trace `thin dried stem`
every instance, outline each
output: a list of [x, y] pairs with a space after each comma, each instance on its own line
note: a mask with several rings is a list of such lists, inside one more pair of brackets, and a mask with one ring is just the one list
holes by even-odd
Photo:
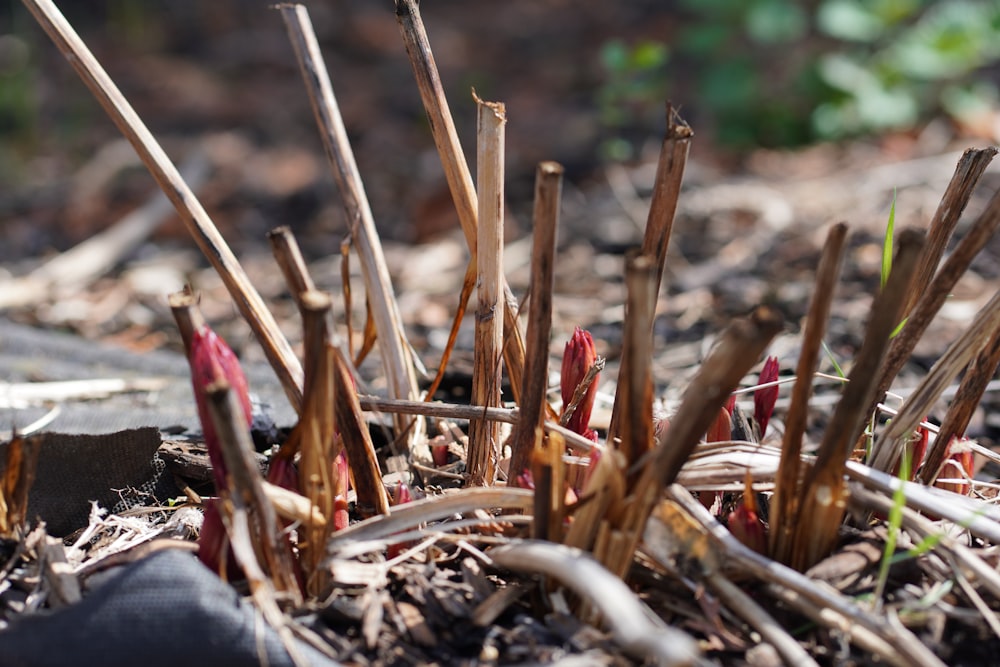
[[[689, 125], [681, 118], [669, 102], [666, 109], [667, 121], [666, 133], [661, 146], [654, 183], [654, 187], [642, 245], [642, 254], [652, 258], [655, 269], [655, 277], [653, 286], [654, 306], [660, 291], [671, 234], [688, 154], [693, 133]], [[632, 374], [626, 340], [624, 345], [616, 392], [608, 434], [608, 441], [613, 442], [618, 438], [627, 384]], [[651, 348], [652, 343], [653, 323], [651, 318], [648, 331], [645, 335], [651, 340], [643, 346]]]
[[[476, 253], [479, 218], [476, 190], [463, 152], [421, 17], [417, 0], [396, 0], [396, 14], [405, 47], [411, 63], [433, 137], [466, 241], [471, 253]], [[504, 298], [504, 336], [508, 339], [503, 349], [504, 359], [514, 401], [520, 403], [525, 359], [525, 346], [519, 325], [517, 301], [505, 280], [503, 286]]]
[[1000, 190], [991, 199], [985, 210], [973, 224], [937, 273], [908, 316], [905, 324], [892, 342], [877, 386], [877, 390], [869, 406], [869, 412], [873, 411], [876, 404], [890, 387], [896, 376], [903, 367], [929, 324], [953, 289], [958, 280], [967, 270], [973, 259], [1000, 228]]
[[508, 469], [509, 484], [517, 485], [517, 475], [527, 467], [531, 450], [535, 443], [535, 433], [544, 420], [547, 384], [552, 311], [552, 293], [554, 281], [554, 262], [556, 231], [558, 226], [563, 167], [555, 162], [543, 162], [538, 165], [536, 173], [533, 222], [534, 230], [530, 283], [533, 287], [533, 297], [529, 304], [525, 361], [519, 420], [510, 439], [512, 453]]
[[953, 438], [963, 436], [975, 411], [980, 404], [983, 396], [1000, 363], [1000, 328], [992, 336], [966, 370], [956, 393], [935, 438], [934, 444], [928, 452], [923, 466], [918, 473], [918, 479], [925, 484], [932, 484], [938, 475], [947, 455], [948, 445]]
[[599, 375], [604, 369], [607, 361], [602, 357], [598, 356], [588, 369], [586, 373], [575, 388], [569, 402], [564, 406], [563, 411], [559, 418], [559, 422], [562, 427], [568, 425], [573, 415], [586, 396], [589, 389], [596, 380]]
[[367, 423], [361, 413], [361, 408], [353, 384], [347, 360], [339, 349], [333, 346], [327, 346], [327, 353], [333, 357], [331, 361], [334, 375], [335, 409], [335, 420], [351, 469], [357, 496], [358, 511], [365, 515], [389, 513], [389, 500], [383, 483], [377, 457]]
[[839, 222], [829, 230], [817, 271], [816, 283], [808, 312], [790, 405], [785, 421], [785, 429], [775, 491], [770, 508], [770, 552], [778, 560], [784, 562], [788, 559], [789, 539], [796, 514], [802, 465], [801, 460], [802, 440], [806, 430], [813, 375], [817, 367], [821, 347], [828, 320], [835, 287], [842, 267], [847, 226]]
[[[876, 441], [870, 465], [875, 469], [888, 472], [897, 464], [904, 444], [950, 383], [987, 344], [1000, 330], [1000, 291], [980, 310], [971, 324], [938, 360], [905, 402], [889, 426]], [[939, 437], [934, 443], [931, 454], [935, 460], [942, 460], [949, 441]]]
[[951, 238], [957, 224], [969, 201], [973, 192], [983, 173], [998, 152], [996, 146], [980, 149], [967, 149], [958, 161], [956, 168], [929, 226], [928, 239], [903, 311], [909, 313], [929, 286], [934, 274]]
[[476, 283], [477, 265], [475, 256], [473, 256], [467, 265], [457, 307], [447, 341], [439, 363], [439, 367], [434, 379], [426, 392], [425, 401], [432, 401], [433, 397], [441, 383], [447, 370], [447, 365], [455, 345], [467, 308], [469, 300]]
[[281, 226], [268, 232], [267, 237], [272, 247], [272, 252], [281, 270], [290, 292], [297, 303], [301, 294], [316, 290], [316, 285], [309, 272], [299, 246], [290, 228], [286, 226]]
[[128, 102], [87, 47], [51, 0], [24, 0], [25, 5], [70, 63], [118, 128], [129, 141], [159, 186], [171, 201], [199, 248], [218, 273], [238, 308], [259, 342], [269, 362], [279, 379], [292, 406], [298, 410], [301, 404], [302, 368], [272, 315], [216, 227], [175, 166]]
[[[253, 454], [254, 448], [239, 401], [224, 381], [207, 388], [209, 410], [227, 468], [228, 488], [218, 490], [226, 503], [231, 503], [234, 508], [243, 508], [247, 513], [250, 523], [251, 539], [259, 550], [260, 562], [277, 590], [291, 596], [297, 605], [301, 603], [301, 596], [286, 538], [278, 521], [276, 512], [263, 487], [263, 482]], [[245, 573], [251, 579], [251, 571]]]
[[652, 367], [653, 361], [652, 332], [657, 293], [657, 266], [652, 255], [640, 254], [626, 257], [625, 276], [627, 293], [625, 318], [622, 369], [628, 369], [625, 376], [619, 376], [618, 391], [624, 392], [624, 396], [616, 395], [616, 405], [622, 403], [624, 412], [620, 427], [620, 449], [624, 455], [626, 469], [632, 471], [629, 479], [630, 485], [638, 480], [638, 471], [633, 467], [651, 450], [654, 440], [652, 417], [653, 405], [653, 388]]
[[891, 274], [883, 289], [873, 301], [863, 343], [852, 368], [842, 397], [831, 419], [836, 428], [827, 428], [818, 450], [816, 462], [806, 476], [802, 486], [801, 501], [798, 516], [810, 518], [794, 525], [789, 540], [791, 544], [788, 562], [797, 569], [804, 570], [826, 556], [836, 539], [845, 511], [844, 486], [844, 467], [858, 438], [863, 432], [870, 414], [868, 410], [875, 392], [875, 383], [892, 332], [899, 322], [903, 301], [922, 249], [923, 233], [914, 229], [908, 229], [901, 232]]
[[[320, 49], [306, 8], [301, 5], [281, 5], [279, 9], [285, 22], [301, 70], [328, 159], [343, 200], [355, 249], [358, 253], [365, 284], [381, 347], [383, 365], [390, 395], [396, 398], [414, 398], [418, 395], [415, 367], [402, 325], [388, 270], [367, 197]], [[411, 455], [419, 462], [425, 464], [430, 462], [430, 451], [423, 442], [422, 422], [397, 416], [396, 427], [398, 433], [406, 433]]]
[[[478, 119], [477, 165], [479, 200], [479, 227], [477, 251], [477, 283], [478, 305], [476, 316], [472, 400], [473, 405], [492, 407], [500, 406], [502, 371], [503, 323], [497, 316], [504, 306], [502, 263], [503, 259], [504, 181], [506, 113], [503, 103], [485, 102], [477, 97]], [[491, 485], [496, 479], [500, 442], [500, 431], [497, 423], [475, 418], [470, 422], [468, 457], [469, 483], [473, 485]]]
[[536, 541], [522, 541], [491, 549], [486, 553], [498, 567], [538, 574], [555, 579], [585, 600], [593, 608], [600, 612], [601, 617], [613, 636], [626, 652], [640, 660], [654, 659], [660, 665], [687, 665], [698, 664], [700, 660], [699, 650], [691, 637], [679, 630], [669, 627], [652, 614], [626, 584], [603, 568], [590, 554], [566, 546]]

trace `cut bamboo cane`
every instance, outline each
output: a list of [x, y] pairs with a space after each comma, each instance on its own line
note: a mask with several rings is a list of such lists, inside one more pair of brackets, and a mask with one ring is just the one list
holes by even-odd
[[[499, 407], [501, 398], [503, 329], [502, 321], [497, 315], [504, 309], [503, 276], [502, 270], [503, 256], [504, 183], [506, 113], [503, 103], [485, 102], [477, 97], [478, 118], [477, 164], [480, 222], [477, 247], [477, 284], [478, 306], [476, 314], [472, 403], [484, 407]], [[497, 423], [483, 419], [475, 419], [470, 422], [467, 467], [470, 485], [492, 485], [496, 478], [500, 451], [500, 429]]]
[[529, 305], [525, 361], [519, 419], [511, 437], [511, 456], [508, 468], [508, 484], [517, 485], [518, 475], [527, 467], [532, 449], [535, 445], [535, 433], [544, 420], [548, 372], [549, 344], [551, 329], [555, 243], [559, 214], [563, 167], [555, 162], [541, 162], [536, 171], [533, 225], [534, 229], [530, 285], [534, 291]]
[[[980, 310], [970, 325], [937, 361], [915, 390], [907, 399], [889, 426], [877, 440], [873, 449], [870, 465], [877, 470], [889, 472], [897, 463], [904, 444], [950, 383], [988, 343], [1000, 329], [1000, 291]], [[943, 439], [936, 439], [931, 452], [935, 459], [944, 457], [943, 451], [950, 442]]]
[[875, 382], [882, 363], [891, 333], [898, 324], [904, 300], [922, 248], [923, 233], [914, 229], [906, 229], [901, 233], [891, 273], [883, 289], [873, 301], [863, 343], [848, 377], [848, 383], [831, 419], [836, 426], [825, 431], [813, 468], [807, 473], [803, 482], [798, 516], [810, 518], [794, 525], [789, 540], [791, 544], [788, 562], [796, 569], [803, 571], [828, 554], [838, 534], [845, 508], [844, 489], [844, 467], [858, 438], [863, 432], [870, 415], [868, 408], [875, 392]]
[[925, 484], [932, 484], [938, 475], [947, 455], [948, 445], [953, 438], [963, 436], [975, 411], [980, 404], [982, 398], [1000, 363], [1000, 328], [991, 335], [990, 339], [967, 369], [935, 438], [935, 442], [928, 452], [923, 466], [918, 473], [918, 479]]
[[[463, 152], [421, 17], [417, 0], [396, 0], [396, 14], [407, 53], [414, 70], [415, 77], [436, 147], [442, 162], [444, 172], [467, 244], [472, 254], [476, 253], [479, 220], [476, 190]], [[514, 401], [520, 403], [523, 382], [525, 347], [518, 319], [517, 301], [505, 280], [503, 284], [504, 300], [503, 317], [505, 338], [509, 341], [503, 346], [504, 359]]]
[[115, 124], [132, 145], [159, 186], [171, 201], [199, 248], [219, 274], [235, 303], [261, 345], [267, 359], [277, 375], [292, 406], [297, 410], [301, 407], [302, 368], [276, 322], [234, 255], [202, 206], [159, 144], [87, 47], [51, 0], [24, 0], [25, 5], [70, 63]]
[[626, 257], [625, 276], [627, 290], [622, 369], [628, 369], [624, 377], [619, 377], [618, 392], [624, 392], [624, 396], [616, 394], [616, 404], [622, 402], [624, 412], [621, 424], [619, 447], [624, 455], [626, 468], [629, 472], [629, 487], [639, 479], [637, 465], [652, 448], [654, 439], [653, 426], [652, 330], [657, 294], [656, 282], [657, 266], [653, 256], [641, 254]]
[[[669, 103], [666, 110], [667, 118], [667, 128], [659, 156], [654, 184], [654, 188], [642, 244], [642, 254], [651, 257], [655, 268], [654, 303], [660, 292], [667, 254], [684, 172], [693, 132]], [[631, 374], [626, 347], [623, 351], [616, 393], [608, 434], [608, 442], [615, 442], [619, 435], [624, 390]], [[646, 347], [652, 346], [653, 322], [650, 318], [648, 333], [643, 334], [650, 339]]]
[[[371, 307], [381, 348], [383, 365], [390, 395], [395, 398], [416, 398], [418, 394], [415, 369], [410, 347], [406, 340], [389, 274], [370, 207], [322, 55], [306, 8], [302, 5], [283, 5], [278, 8], [285, 22], [306, 86], [330, 165], [342, 197], [354, 245], [358, 253], [367, 293], [368, 303]], [[417, 462], [428, 466], [431, 462], [430, 450], [426, 445], [422, 420], [396, 416], [397, 433], [406, 433], [410, 453]]]
[[796, 521], [802, 465], [801, 461], [802, 441], [807, 425], [809, 399], [812, 393], [812, 379], [817, 365], [835, 288], [842, 266], [847, 228], [845, 224], [839, 223], [830, 228], [817, 271], [816, 284], [808, 312], [790, 405], [785, 421], [785, 429], [775, 491], [770, 508], [770, 553], [779, 561], [786, 562], [791, 530]]
[[957, 224], [969, 201], [983, 173], [998, 152], [996, 146], [982, 149], [967, 149], [957, 163], [956, 168], [929, 226], [927, 242], [903, 311], [905, 315], [910, 312], [926, 290], [930, 283]]
[[896, 376], [905, 364], [930, 322], [939, 310], [959, 279], [967, 270], [973, 259], [1000, 228], [1000, 190], [991, 199], [986, 208], [957, 245], [913, 308], [898, 335], [893, 339], [878, 383], [876, 392], [869, 407], [869, 412], [874, 411], [875, 406], [891, 385]]

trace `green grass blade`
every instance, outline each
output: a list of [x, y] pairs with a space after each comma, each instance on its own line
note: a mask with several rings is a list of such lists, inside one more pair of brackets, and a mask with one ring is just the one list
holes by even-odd
[[887, 281], [892, 268], [894, 223], [896, 200], [896, 192], [894, 189], [894, 193], [887, 223], [882, 252], [882, 260], [880, 282], [880, 287], [884, 287]]
[[823, 349], [830, 361], [837, 375], [842, 379], [846, 379], [846, 375], [842, 368], [839, 364], [832, 351], [824, 339], [821, 343]]

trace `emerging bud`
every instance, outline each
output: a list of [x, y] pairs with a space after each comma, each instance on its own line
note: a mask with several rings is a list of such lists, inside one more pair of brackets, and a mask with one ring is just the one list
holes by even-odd
[[727, 524], [730, 532], [744, 545], [763, 555], [767, 555], [768, 541], [766, 528], [759, 515], [756, 503], [756, 497], [752, 489], [751, 480], [748, 473], [743, 497], [739, 505], [728, 515]]
[[[767, 426], [772, 415], [779, 392], [779, 387], [774, 385], [754, 391], [754, 417], [759, 427], [761, 439], [766, 432]], [[772, 356], [766, 359], [758, 380], [758, 384], [768, 384], [778, 380], [780, 370], [777, 358]]]
[[228, 536], [223, 523], [217, 499], [210, 499], [205, 501], [204, 508], [204, 517], [198, 540], [198, 559], [207, 567], [222, 578], [227, 579], [239, 571], [235, 558], [230, 547]]
[[[591, 334], [577, 326], [572, 336], [566, 345], [562, 362], [560, 387], [563, 405], [568, 406], [572, 401], [577, 388], [583, 381], [598, 358]], [[580, 400], [566, 425], [570, 430], [596, 441], [597, 433], [588, 428], [597, 390], [597, 377], [595, 377]]]
[[252, 411], [247, 382], [237, 357], [223, 339], [206, 325], [195, 331], [192, 336], [189, 360], [192, 377], [192, 383], [199, 416], [209, 456], [213, 469], [213, 476], [217, 488], [225, 487], [225, 466], [220, 445], [208, 407], [207, 389], [214, 384], [225, 381], [236, 396], [244, 413], [248, 428], [252, 421]]
[[949, 456], [943, 465], [935, 483], [936, 487], [952, 491], [961, 495], [968, 495], [971, 490], [971, 483], [965, 480], [971, 480], [974, 476], [974, 454], [967, 438], [954, 437], [949, 444], [948, 452]]
[[396, 506], [408, 503], [412, 501], [412, 495], [407, 484], [401, 480], [392, 492], [392, 505]]
[[722, 442], [731, 440], [732, 434], [732, 425], [731, 412], [724, 407], [722, 407], [713, 423], [710, 427], [705, 438], [706, 442]]

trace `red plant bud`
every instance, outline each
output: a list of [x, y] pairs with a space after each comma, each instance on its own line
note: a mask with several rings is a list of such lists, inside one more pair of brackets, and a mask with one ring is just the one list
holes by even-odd
[[736, 407], [736, 394], [730, 394], [725, 403], [723, 407], [730, 416], [732, 416]]
[[948, 449], [948, 458], [944, 463], [934, 485], [939, 488], [949, 490], [962, 495], [968, 495], [971, 490], [971, 484], [967, 481], [942, 481], [946, 480], [971, 480], [974, 476], [974, 454], [967, 438], [953, 437]]
[[272, 460], [268, 470], [267, 478], [268, 482], [280, 487], [298, 492], [299, 486], [298, 471], [291, 458], [276, 455]]
[[[772, 415], [779, 392], [779, 387], [775, 385], [754, 391], [754, 418], [759, 426], [761, 439], [765, 435], [767, 426]], [[758, 380], [758, 384], [765, 384], [777, 381], [780, 371], [777, 357], [772, 356], [766, 359]]]
[[731, 413], [725, 407], [721, 407], [714, 423], [710, 426], [705, 438], [706, 442], [721, 442], [731, 440], [732, 434], [732, 428]]
[[517, 484], [518, 488], [534, 490], [535, 486], [531, 471], [526, 469], [521, 474], [517, 475]]
[[238, 399], [249, 427], [252, 422], [252, 412], [248, 389], [247, 381], [237, 358], [229, 346], [210, 327], [204, 326], [194, 332], [192, 336], [189, 361], [195, 398], [205, 440], [213, 470], [213, 476], [217, 489], [225, 486], [225, 467], [220, 444], [216, 435], [208, 405], [207, 389], [215, 384], [225, 380]]
[[[561, 369], [560, 388], [564, 407], [571, 403], [576, 390], [598, 358], [591, 334], [577, 326], [571, 338], [566, 344]], [[594, 379], [586, 391], [566, 425], [570, 430], [596, 441], [596, 432], [589, 430], [589, 423], [596, 396], [598, 382]]]
[[730, 532], [744, 545], [763, 555], [767, 555], [768, 541], [766, 527], [760, 519], [756, 503], [756, 498], [751, 486], [751, 481], [748, 476], [744, 493], [741, 502], [728, 516], [727, 523]]
[[401, 480], [392, 492], [392, 504], [395, 506], [411, 502], [412, 500], [412, 495], [407, 484]]
[[[910, 460], [908, 480], [912, 482], [924, 458], [929, 442], [929, 433], [926, 428], [921, 426], [914, 431], [912, 438], [907, 441], [905, 445], [905, 451]], [[893, 467], [892, 474], [895, 478], [899, 476], [901, 461]]]
[[433, 461], [435, 466], [440, 467], [447, 465], [449, 457], [449, 449], [447, 444], [432, 444], [431, 449]]

